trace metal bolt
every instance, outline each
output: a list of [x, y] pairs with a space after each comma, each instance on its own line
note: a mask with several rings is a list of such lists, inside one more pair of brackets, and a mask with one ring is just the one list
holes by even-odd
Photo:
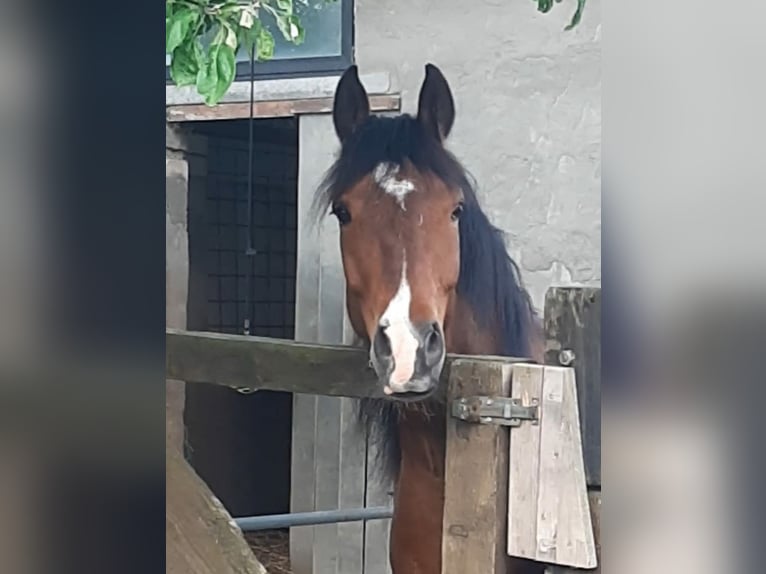
[[255, 393], [259, 389], [255, 389], [247, 387], [239, 387], [234, 390], [240, 394], [247, 395]]
[[575, 353], [570, 349], [565, 349], [560, 351], [558, 357], [559, 363], [563, 366], [569, 366], [574, 362], [575, 358]]

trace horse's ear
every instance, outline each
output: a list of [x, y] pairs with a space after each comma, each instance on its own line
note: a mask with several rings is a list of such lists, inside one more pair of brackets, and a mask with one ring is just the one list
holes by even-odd
[[357, 66], [352, 64], [343, 74], [336, 89], [333, 106], [333, 120], [336, 133], [341, 142], [345, 141], [354, 131], [359, 126], [369, 117], [370, 109], [367, 94], [359, 79]]
[[427, 64], [425, 68], [426, 76], [420, 91], [417, 116], [418, 120], [426, 129], [430, 133], [440, 141], [445, 140], [449, 134], [455, 118], [455, 110], [453, 97], [446, 79], [440, 70], [432, 64]]

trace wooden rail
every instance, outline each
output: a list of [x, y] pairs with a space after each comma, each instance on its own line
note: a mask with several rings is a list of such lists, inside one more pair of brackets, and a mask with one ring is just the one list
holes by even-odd
[[[357, 398], [384, 396], [364, 349], [350, 347], [309, 344], [277, 339], [166, 329], [166, 377], [171, 379], [241, 388]], [[505, 574], [508, 565], [507, 546], [509, 531], [505, 513], [508, 507], [509, 465], [520, 464], [526, 460], [519, 443], [514, 447], [512, 431], [507, 427], [490, 424], [471, 424], [448, 416], [443, 557], [443, 574], [470, 572]], [[596, 553], [600, 555], [600, 315], [600, 288], [551, 288], [547, 294], [545, 312], [546, 364], [555, 370], [563, 366], [577, 375], [576, 389], [570, 386], [570, 396], [578, 395], [582, 436], [577, 431], [575, 443], [584, 445], [577, 472], [582, 478], [576, 489], [584, 498], [586, 474], [588, 480], [591, 516], [595, 538]], [[448, 355], [441, 381], [450, 400], [473, 395], [527, 398], [521, 381], [512, 382], [511, 372], [526, 369], [541, 371], [550, 367], [517, 364], [533, 362], [528, 359], [503, 357]], [[525, 520], [525, 525], [537, 528], [530, 539], [538, 540], [549, 535], [541, 530], [551, 519], [549, 511], [541, 513], [535, 505], [536, 520]], [[557, 418], [554, 410], [542, 412], [541, 429]], [[542, 559], [561, 564], [558, 556], [548, 552]], [[547, 396], [542, 387], [533, 393], [541, 396], [544, 411]], [[570, 569], [551, 565], [549, 572], [575, 572]], [[559, 464], [554, 470], [567, 470], [568, 466]], [[532, 436], [533, 427], [522, 427]], [[523, 442], [523, 436], [517, 431], [516, 439]], [[575, 528], [574, 536], [585, 531]], [[588, 500], [582, 503], [587, 512]], [[510, 460], [513, 452], [517, 462]], [[519, 493], [515, 483], [513, 493]]]
[[[193, 383], [205, 383], [238, 388], [348, 397], [384, 397], [376, 376], [370, 367], [368, 353], [360, 348], [312, 344], [268, 338], [166, 329], [166, 378]], [[456, 355], [448, 355], [441, 381], [446, 384], [450, 376], [451, 366], [455, 360], [468, 360], [483, 364], [496, 362], [511, 363], [531, 362], [523, 358]]]

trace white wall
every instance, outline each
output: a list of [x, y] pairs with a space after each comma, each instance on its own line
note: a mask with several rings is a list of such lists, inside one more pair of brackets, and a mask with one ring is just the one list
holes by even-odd
[[356, 60], [363, 74], [386, 72], [391, 75], [391, 90], [401, 91], [403, 111], [414, 112], [426, 62], [433, 62], [445, 73], [456, 98], [457, 120], [448, 144], [478, 180], [482, 201], [493, 222], [509, 234], [509, 250], [519, 265], [537, 306], [542, 307], [545, 290], [552, 284], [596, 284], [600, 282], [601, 74], [601, 0], [589, 0], [581, 23], [573, 31], [563, 32], [576, 4], [573, 0], [557, 4], [549, 14], [539, 14], [531, 0], [425, 0], [403, 1], [356, 0]]

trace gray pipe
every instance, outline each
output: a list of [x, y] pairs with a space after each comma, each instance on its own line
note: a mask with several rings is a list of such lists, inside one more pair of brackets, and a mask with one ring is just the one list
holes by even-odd
[[236, 518], [235, 522], [243, 532], [323, 524], [382, 519], [392, 518], [392, 509], [388, 507], [372, 507], [368, 508], [362, 508], [294, 513]]

